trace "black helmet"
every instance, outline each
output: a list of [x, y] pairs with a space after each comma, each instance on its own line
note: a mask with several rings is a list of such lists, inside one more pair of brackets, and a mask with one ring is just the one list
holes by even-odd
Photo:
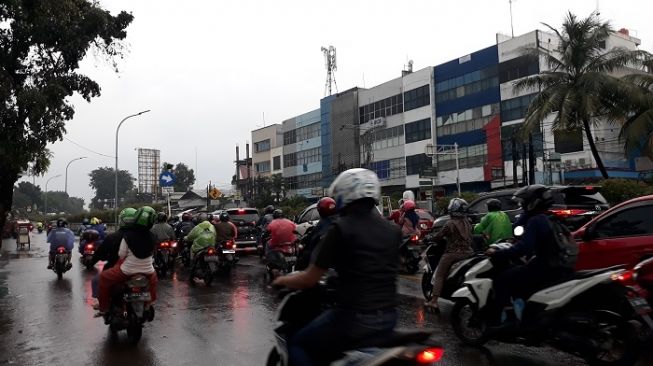
[[543, 211], [549, 208], [553, 202], [553, 196], [549, 188], [540, 184], [534, 184], [522, 188], [515, 192], [512, 199], [518, 203], [523, 208], [525, 212], [529, 213], [537, 211]]
[[220, 213], [219, 218], [220, 221], [225, 222], [229, 221], [230, 217], [228, 213], [225, 211], [224, 211]]
[[167, 222], [167, 214], [163, 212], [158, 212], [157, 217], [157, 222], [161, 223], [163, 222]]
[[197, 217], [197, 222], [198, 224], [208, 220], [208, 217], [206, 213], [200, 213]]
[[65, 218], [61, 218], [57, 219], [57, 227], [62, 228], [64, 228], [68, 226], [68, 224]]
[[502, 205], [500, 200], [493, 198], [494, 199], [489, 199], [486, 203], [488, 211], [490, 212], [499, 211], [502, 209]]
[[186, 212], [182, 214], [182, 221], [185, 222], [191, 221], [192, 217], [192, 215], [190, 213]]
[[274, 212], [275, 211], [275, 207], [272, 205], [268, 205], [264, 210], [266, 214], [270, 214]]
[[272, 212], [274, 220], [275, 219], [282, 218], [283, 216], [283, 211], [281, 209], [277, 209]]

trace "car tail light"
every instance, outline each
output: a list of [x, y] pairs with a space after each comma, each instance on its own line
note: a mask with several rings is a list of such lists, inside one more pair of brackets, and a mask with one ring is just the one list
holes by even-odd
[[172, 248], [176, 248], [177, 246], [177, 241], [173, 241], [171, 245]]
[[87, 244], [86, 247], [86, 249], [93, 249], [94, 247], [94, 245], [92, 244]]
[[166, 248], [170, 246], [170, 243], [168, 242], [161, 242], [159, 245], [160, 248]]
[[549, 211], [555, 215], [562, 218], [583, 214], [589, 211], [582, 209], [553, 209]]
[[620, 272], [622, 273], [612, 275], [612, 280], [620, 283], [627, 286], [636, 284], [637, 276], [636, 272], [635, 272], [631, 270], [627, 270], [623, 272]]
[[430, 365], [434, 363], [439, 362], [442, 358], [444, 351], [442, 348], [428, 348], [418, 353], [416, 357], [417, 364], [422, 365]]
[[244, 214], [245, 212], [245, 210], [243, 209], [239, 209], [238, 212], [240, 214]]

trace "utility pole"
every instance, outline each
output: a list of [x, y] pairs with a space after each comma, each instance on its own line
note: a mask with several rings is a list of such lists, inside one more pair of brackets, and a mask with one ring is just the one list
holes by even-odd
[[522, 160], [522, 184], [524, 185], [528, 185], [528, 178], [527, 157], [527, 151], [526, 144], [522, 142], [522, 156], [521, 154]]
[[511, 140], [512, 156], [513, 160], [512, 167], [513, 185], [515, 189], [518, 187], [517, 167], [518, 157], [517, 153], [516, 140], [514, 131]]
[[529, 133], [528, 156], [529, 176], [528, 174], [529, 180], [529, 184], [535, 184], [535, 166], [536, 160], [534, 154], [533, 138], [532, 133]]

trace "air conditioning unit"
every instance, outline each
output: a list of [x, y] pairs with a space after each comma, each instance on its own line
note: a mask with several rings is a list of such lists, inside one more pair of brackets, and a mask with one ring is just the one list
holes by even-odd
[[579, 158], [578, 161], [578, 165], [582, 168], [583, 168], [587, 165], [586, 163], [586, 159], [584, 158]]

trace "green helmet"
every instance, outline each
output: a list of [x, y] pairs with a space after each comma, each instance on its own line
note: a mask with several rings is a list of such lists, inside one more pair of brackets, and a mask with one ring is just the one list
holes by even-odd
[[155, 222], [157, 217], [157, 213], [152, 207], [148, 206], [144, 206], [136, 210], [134, 224], [140, 226], [148, 227], [148, 228], [152, 227]]
[[133, 208], [129, 207], [125, 208], [120, 212], [119, 217], [119, 224], [120, 228], [125, 228], [130, 226], [134, 224], [137, 210]]

